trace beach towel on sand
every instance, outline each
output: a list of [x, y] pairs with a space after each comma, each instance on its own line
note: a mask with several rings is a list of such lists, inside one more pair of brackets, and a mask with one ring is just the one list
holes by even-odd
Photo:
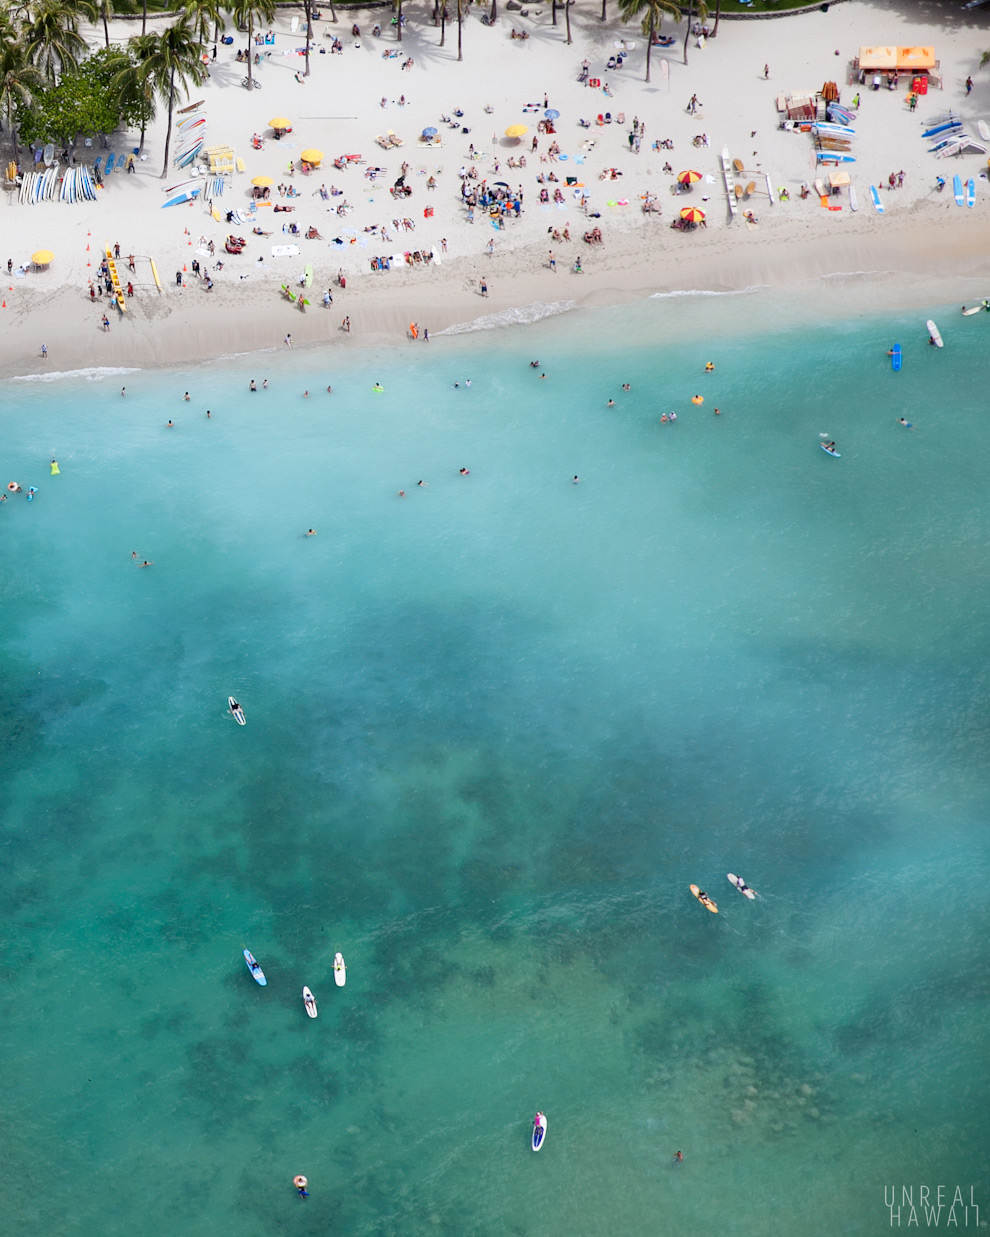
[[272, 257], [276, 257], [295, 256], [299, 254], [300, 250], [298, 245], [291, 244], [289, 245], [273, 245], [271, 248]]

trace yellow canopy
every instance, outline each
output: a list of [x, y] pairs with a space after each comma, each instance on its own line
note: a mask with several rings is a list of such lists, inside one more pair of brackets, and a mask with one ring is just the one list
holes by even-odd
[[829, 173], [829, 183], [832, 188], [848, 186], [850, 183], [850, 178], [847, 172], [841, 171], [833, 171]]
[[35, 265], [42, 266], [48, 265], [53, 261], [55, 254], [49, 250], [40, 250], [32, 255], [32, 261]]
[[859, 54], [859, 65], [862, 70], [871, 71], [892, 71], [897, 68], [897, 48], [893, 46], [879, 46], [875, 47], [861, 47]]
[[508, 127], [505, 131], [505, 135], [511, 138], [517, 138], [522, 136], [528, 132], [528, 126], [524, 124], [516, 124]]
[[285, 129], [290, 127], [291, 121], [285, 117], [277, 117], [270, 120], [269, 123], [270, 127], [274, 129]]
[[257, 187], [269, 187], [274, 184], [273, 178], [265, 175], [259, 175], [252, 179], [251, 184]]
[[920, 69], [935, 69], [936, 63], [933, 47], [897, 47], [897, 65], [898, 69], [909, 71]]
[[301, 159], [306, 162], [317, 166], [322, 160], [324, 156], [323, 152], [317, 149], [307, 149], [302, 152]]

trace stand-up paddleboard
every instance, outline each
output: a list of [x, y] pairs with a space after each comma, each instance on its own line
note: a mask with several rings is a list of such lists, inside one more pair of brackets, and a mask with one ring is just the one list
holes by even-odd
[[691, 884], [690, 889], [695, 898], [712, 913], [718, 913], [718, 908], [714, 901], [703, 891], [696, 884]]
[[184, 203], [194, 200], [200, 194], [201, 190], [197, 188], [194, 190], [180, 194], [174, 197], [162, 204], [162, 208], [165, 208]]
[[902, 351], [900, 343], [895, 343], [891, 350], [891, 354], [892, 370], [899, 371], [902, 366]]
[[302, 990], [302, 996], [308, 1017], [315, 1019], [318, 1015], [317, 1007], [314, 996], [308, 987], [304, 986]]
[[304, 268], [304, 276], [305, 282], [304, 286], [308, 288], [312, 286], [314, 278], [314, 270], [312, 264], [306, 264]]
[[114, 169], [116, 156], [114, 152], [110, 152], [105, 163], [104, 174], [106, 176], [110, 175]]
[[243, 949], [243, 955], [247, 966], [256, 982], [261, 986], [267, 986], [267, 979], [262, 969], [253, 955], [248, 949]]
[[49, 143], [44, 147], [43, 158], [46, 166], [51, 165], [54, 160], [55, 149], [53, 143]]
[[342, 953], [338, 952], [335, 955], [333, 967], [334, 981], [338, 987], [343, 987], [346, 983], [346, 967]]
[[819, 446], [824, 452], [835, 458], [841, 458], [841, 454], [833, 447], [831, 447], [824, 443], [820, 443]]
[[228, 699], [229, 711], [238, 723], [242, 726], [246, 724], [246, 718], [243, 710], [235, 698], [229, 697]]
[[850, 185], [849, 190], [849, 204], [852, 211], [858, 211], [858, 199], [854, 185]]
[[872, 201], [875, 211], [879, 214], [885, 213], [885, 208], [881, 199], [877, 186], [871, 184], [870, 191]]
[[975, 204], [976, 188], [975, 178], [969, 178], [966, 183], [966, 204], [968, 208], [972, 208]]
[[753, 901], [756, 896], [756, 892], [748, 886], [742, 878], [731, 873], [727, 873], [727, 878], [744, 896]]
[[979, 313], [983, 307], [980, 303], [970, 307], [962, 306], [962, 314], [965, 316], [970, 316]]
[[548, 1126], [548, 1121], [544, 1113], [538, 1112], [534, 1120], [531, 1142], [531, 1148], [535, 1152], [540, 1150], [544, 1142]]
[[933, 320], [927, 320], [926, 325], [929, 332], [930, 338], [934, 343], [936, 347], [943, 348], [943, 341], [937, 326]]
[[953, 178], [953, 191], [956, 205], [962, 207], [964, 203], [963, 188], [962, 180], [960, 174], [955, 174]]

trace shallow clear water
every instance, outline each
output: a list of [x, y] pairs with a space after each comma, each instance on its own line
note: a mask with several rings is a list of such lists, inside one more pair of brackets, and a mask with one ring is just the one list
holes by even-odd
[[[884, 1185], [989, 1183], [985, 1118], [987, 699], [986, 318], [939, 314], [946, 350], [926, 348], [922, 313], [825, 325], [792, 304], [755, 295], [674, 298], [401, 348], [263, 355], [198, 370], [7, 384], [4, 462], [10, 477], [40, 493], [5, 503], [3, 882], [7, 942], [0, 993], [5, 1069], [5, 1197], [0, 1233], [444, 1233], [878, 1233], [890, 1228]], [[534, 1109], [551, 1118], [545, 1149], [527, 1150]], [[258, 989], [240, 960], [248, 945], [270, 978]], [[347, 988], [335, 990], [329, 969], [338, 948], [348, 962]], [[724, 879], [731, 869], [762, 893], [749, 904]], [[689, 894], [694, 881], [720, 903], [711, 916]], [[304, 1017], [301, 985], [315, 990], [320, 1019]], [[899, 338], [905, 370], [893, 375], [884, 353]], [[224, 713], [231, 693], [248, 713], [244, 729]], [[837, 440], [840, 461], [818, 451], [822, 432]], [[290, 1187], [297, 1171], [311, 1180], [306, 1203]]]

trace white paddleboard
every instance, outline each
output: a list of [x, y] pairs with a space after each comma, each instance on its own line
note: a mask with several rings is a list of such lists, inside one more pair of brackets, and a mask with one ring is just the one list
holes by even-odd
[[309, 1017], [314, 1019], [318, 1016], [318, 1012], [314, 996], [308, 987], [304, 986], [302, 990], [302, 995], [306, 1011]]
[[982, 139], [986, 141], [990, 141], [990, 128], [985, 121], [979, 120], [977, 123], [979, 132]]
[[744, 896], [753, 901], [756, 896], [756, 892], [746, 885], [742, 878], [728, 872], [727, 878]]
[[979, 304], [968, 308], [964, 306], [962, 309], [962, 315], [967, 316], [977, 314], [981, 311], [982, 305]]
[[858, 210], [858, 200], [855, 188], [856, 187], [850, 184], [849, 191], [849, 201], [850, 209], [854, 212]]
[[539, 1151], [543, 1146], [548, 1128], [548, 1120], [545, 1114], [540, 1114], [539, 1123], [534, 1121], [533, 1131], [531, 1141], [532, 1150], [535, 1152]]
[[333, 967], [334, 980], [338, 987], [343, 987], [346, 983], [346, 968], [343, 956], [340, 952], [336, 952]]
[[241, 727], [246, 724], [246, 718], [243, 710], [235, 698], [229, 697], [228, 699], [229, 711]]
[[943, 340], [937, 326], [933, 320], [928, 320], [926, 324], [930, 337], [934, 342], [936, 347], [943, 348]]

